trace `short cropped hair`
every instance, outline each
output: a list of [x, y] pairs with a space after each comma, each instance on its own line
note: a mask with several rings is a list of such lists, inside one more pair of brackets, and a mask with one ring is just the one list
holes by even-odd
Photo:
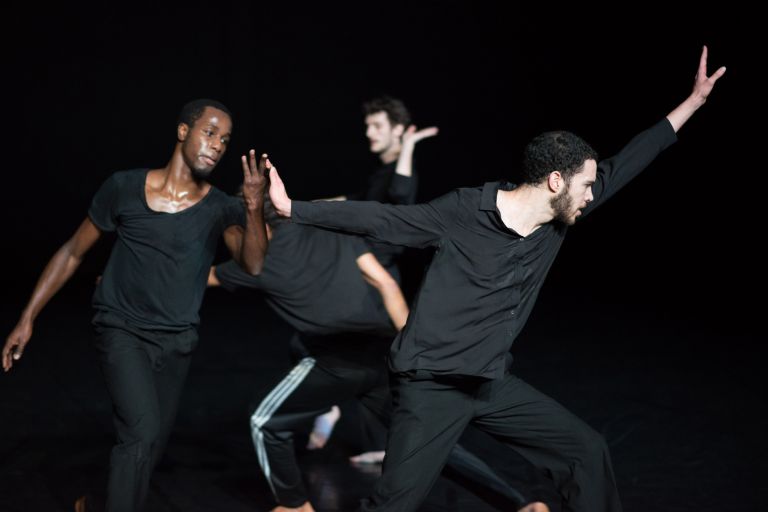
[[186, 103], [182, 108], [178, 116], [177, 125], [182, 123], [186, 124], [191, 128], [202, 115], [207, 107], [211, 107], [223, 111], [232, 119], [232, 114], [228, 108], [220, 102], [210, 99], [200, 98]]

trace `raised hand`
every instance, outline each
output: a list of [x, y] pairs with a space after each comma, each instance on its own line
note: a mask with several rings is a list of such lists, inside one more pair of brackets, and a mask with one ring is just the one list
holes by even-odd
[[726, 70], [725, 66], [720, 67], [717, 71], [710, 76], [707, 76], [707, 64], [708, 50], [706, 44], [702, 50], [698, 69], [695, 78], [693, 90], [692, 94], [700, 99], [702, 103], [705, 101], [711, 92], [717, 80], [724, 74]]
[[438, 134], [438, 127], [428, 127], [417, 131], [417, 129], [413, 124], [407, 128], [402, 137], [403, 145], [414, 145], [425, 138], [432, 137]]
[[717, 80], [722, 77], [726, 70], [724, 66], [721, 67], [710, 76], [707, 76], [707, 66], [708, 48], [704, 46], [701, 54], [692, 92], [686, 99], [671, 112], [666, 116], [676, 133], [685, 124], [697, 109], [704, 105], [712, 91]]
[[267, 169], [271, 167], [268, 159], [267, 154], [262, 154], [257, 163], [255, 150], [251, 149], [248, 156], [244, 155], [241, 157], [241, 161], [243, 169], [243, 182], [242, 193], [247, 209], [252, 211], [262, 207], [264, 193], [267, 183]]

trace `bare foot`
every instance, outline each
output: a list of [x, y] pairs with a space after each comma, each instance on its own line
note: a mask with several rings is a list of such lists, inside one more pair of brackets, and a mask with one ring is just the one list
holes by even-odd
[[315, 420], [312, 432], [310, 433], [308, 442], [307, 449], [311, 450], [323, 448], [329, 439], [335, 425], [341, 415], [339, 407], [334, 405], [328, 413], [318, 416]]
[[349, 458], [350, 462], [354, 464], [380, 464], [383, 462], [385, 455], [386, 451], [372, 451], [370, 452], [366, 452]]
[[550, 510], [548, 506], [542, 502], [534, 502], [524, 506], [524, 507], [518, 510], [518, 512], [549, 512]]

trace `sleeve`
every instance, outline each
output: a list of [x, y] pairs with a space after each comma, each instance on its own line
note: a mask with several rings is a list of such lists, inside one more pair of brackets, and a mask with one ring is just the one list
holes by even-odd
[[415, 172], [410, 176], [405, 176], [395, 173], [393, 175], [390, 184], [388, 192], [392, 204], [415, 204], [418, 186], [418, 179]]
[[372, 201], [320, 202], [292, 201], [292, 221], [301, 224], [309, 224], [355, 234], [363, 235], [371, 239], [386, 243], [420, 248], [437, 245], [459, 213], [459, 191], [456, 190], [428, 203], [413, 205], [389, 205]]
[[343, 235], [348, 238], [350, 244], [353, 249], [353, 252], [356, 258], [367, 253], [371, 252], [371, 248], [361, 237], [352, 235]]
[[224, 207], [224, 226], [227, 227], [233, 225], [246, 226], [246, 219], [245, 206], [243, 201], [241, 198], [232, 196], [226, 196], [225, 199], [226, 199]]
[[260, 289], [260, 277], [251, 275], [244, 271], [236, 261], [232, 260], [228, 261], [216, 266], [215, 273], [222, 287], [229, 291], [233, 291], [242, 287], [247, 288]]
[[117, 203], [119, 188], [119, 184], [115, 174], [113, 174], [103, 183], [93, 198], [88, 211], [88, 216], [94, 224], [100, 231], [107, 232], [115, 231], [117, 224]]
[[598, 163], [597, 178], [592, 188], [594, 199], [583, 211], [583, 215], [587, 215], [597, 207], [608, 199], [635, 177], [644, 169], [664, 150], [677, 140], [676, 135], [669, 121], [665, 118], [650, 128], [637, 135], [616, 155]]

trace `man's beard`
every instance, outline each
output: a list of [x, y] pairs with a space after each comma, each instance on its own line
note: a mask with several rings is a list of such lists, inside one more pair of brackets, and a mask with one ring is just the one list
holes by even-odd
[[550, 204], [554, 212], [554, 220], [559, 221], [567, 225], [573, 225], [576, 219], [572, 216], [572, 207], [573, 201], [569, 193], [569, 187], [566, 187], [560, 194], [551, 199]]

